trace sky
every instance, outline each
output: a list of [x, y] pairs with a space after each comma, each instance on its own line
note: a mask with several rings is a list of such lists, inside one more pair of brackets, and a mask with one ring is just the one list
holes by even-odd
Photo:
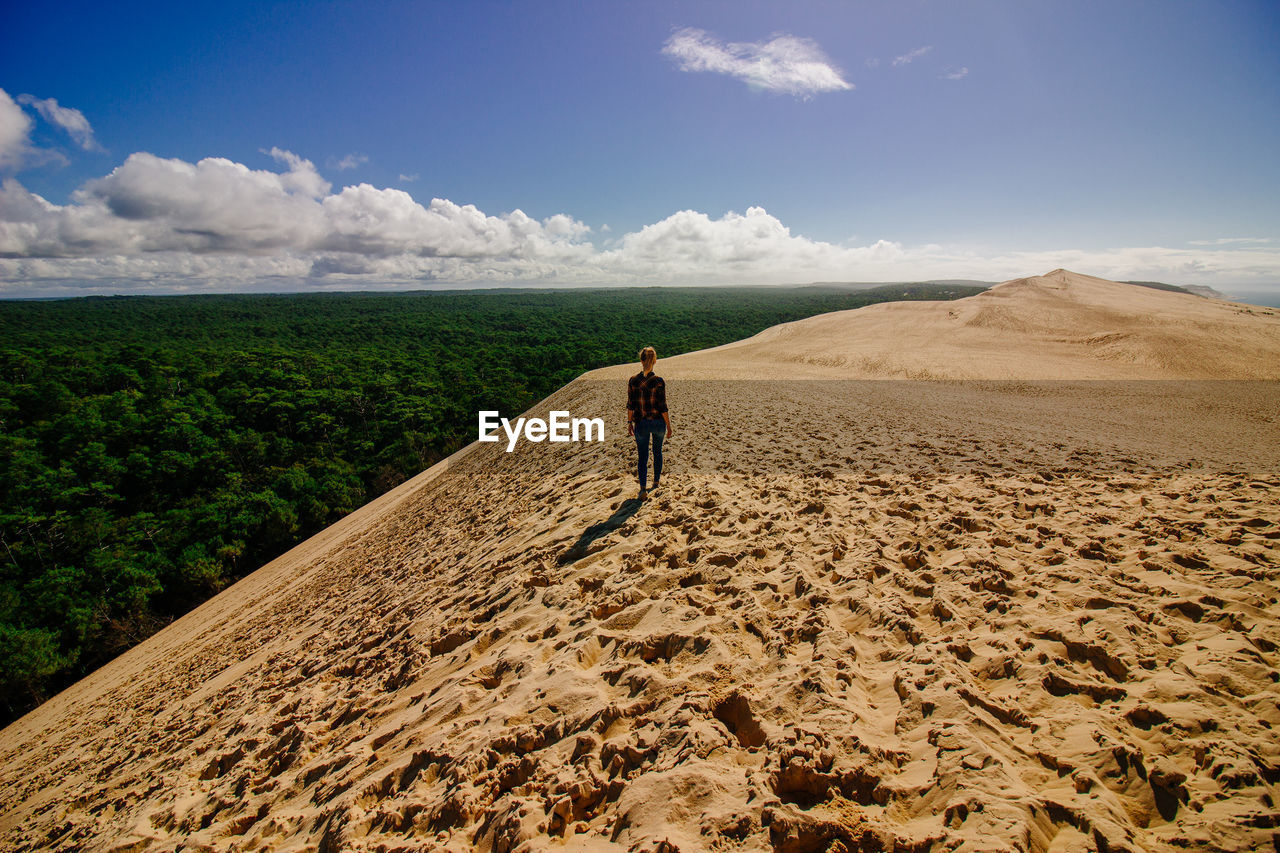
[[735, 284], [1014, 278], [1062, 267], [1107, 278], [1210, 285], [1229, 293], [1280, 293], [1280, 3], [1040, 0], [846, 0], [578, 2], [70, 3], [6, 4], [0, 39], [0, 296], [401, 288], [447, 285]]

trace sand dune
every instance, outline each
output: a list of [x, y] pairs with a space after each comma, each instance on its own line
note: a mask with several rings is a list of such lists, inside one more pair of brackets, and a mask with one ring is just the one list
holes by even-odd
[[555, 850], [1253, 850], [1280, 843], [1280, 570], [1280, 313], [1058, 273], [1007, 283], [963, 302], [877, 306], [786, 324], [734, 345], [660, 361], [676, 423], [663, 487], [645, 502], [635, 500], [618, 367], [590, 373], [534, 408], [608, 418], [605, 444], [474, 446], [290, 552], [0, 733], [0, 846], [6, 849]]
[[[1045, 275], [1004, 282], [979, 295], [955, 302], [910, 302], [884, 303], [776, 326], [744, 341], [663, 361], [663, 374], [676, 378], [1001, 379], [1125, 380], [1142, 379], [1280, 379], [1280, 311], [1129, 285], [1058, 270]], [[628, 366], [592, 375], [603, 377], [625, 374]]]

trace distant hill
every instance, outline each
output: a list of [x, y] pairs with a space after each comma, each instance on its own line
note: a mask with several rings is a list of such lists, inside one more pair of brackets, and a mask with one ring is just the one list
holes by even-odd
[[1164, 291], [1188, 293], [1208, 298], [1227, 299], [1225, 295], [1210, 287], [1202, 285], [1192, 285], [1182, 286], [1152, 281], [1126, 281], [1125, 283]]
[[[795, 285], [796, 287], [829, 290], [866, 290], [899, 286], [958, 286], [991, 288], [999, 282], [968, 279], [932, 279], [931, 280], [904, 282], [854, 282], [822, 281], [812, 282], [806, 285]], [[1229, 299], [1226, 295], [1209, 286], [1201, 285], [1177, 285], [1163, 282], [1130, 280], [1123, 283], [1169, 292], [1187, 293], [1208, 298]]]
[[[1175, 286], [1121, 283], [1057, 269], [1045, 275], [1004, 282], [969, 298], [944, 303], [935, 301], [887, 302], [776, 326], [751, 338], [713, 349], [716, 378], [758, 378], [768, 371], [763, 365], [776, 365], [791, 378], [799, 370], [806, 378], [913, 379], [1280, 379], [1280, 315], [1267, 309], [1247, 313], [1229, 302], [1184, 300], [1189, 291]], [[664, 378], [706, 378], [700, 352], [664, 359]], [[826, 343], [815, 351], [817, 339]]]
[[1184, 289], [1191, 293], [1208, 298], [1225, 299], [1228, 297], [1211, 287], [1200, 285], [1187, 285]]

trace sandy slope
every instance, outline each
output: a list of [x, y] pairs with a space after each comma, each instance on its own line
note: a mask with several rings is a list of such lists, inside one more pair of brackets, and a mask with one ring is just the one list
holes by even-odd
[[[663, 374], [675, 378], [759, 378], [763, 375], [789, 378], [892, 379], [1280, 379], [1280, 326], [1276, 310], [1133, 286], [1123, 285], [1058, 269], [1046, 275], [1005, 282], [980, 295], [955, 302], [905, 302], [877, 304], [852, 311], [836, 312], [771, 328], [747, 340], [663, 361]], [[618, 376], [630, 366], [594, 375]]]
[[0, 733], [0, 849], [194, 849], [1077, 850], [1256, 849], [1274, 844], [1280, 820], [1280, 570], [1280, 313], [1053, 273], [958, 303], [880, 306], [800, 321], [730, 346], [660, 362], [677, 424], [663, 487], [645, 503], [634, 500], [630, 448], [620, 424], [622, 366], [583, 377], [535, 408], [609, 417], [609, 441], [588, 445], [476, 446], [292, 551]]

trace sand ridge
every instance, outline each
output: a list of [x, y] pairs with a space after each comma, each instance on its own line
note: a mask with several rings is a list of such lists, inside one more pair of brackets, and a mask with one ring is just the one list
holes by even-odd
[[[1280, 382], [1266, 381], [813, 380], [808, 362], [741, 381], [706, 380], [724, 349], [658, 362], [670, 385], [675, 427], [663, 489], [636, 501], [617, 378], [590, 374], [537, 405], [607, 418], [609, 442], [590, 445], [476, 446], [278, 560], [0, 733], [0, 846], [13, 849], [416, 850], [1091, 850], [1256, 849], [1274, 842], [1280, 819], [1280, 572]], [[837, 350], [843, 339], [808, 332], [811, 353]]]
[[[1280, 379], [1280, 310], [1107, 281], [1058, 269], [1049, 274], [1004, 282], [979, 295], [952, 302], [893, 302], [826, 314], [773, 327], [743, 341], [663, 360], [663, 373], [674, 378], [978, 379], [1109, 380], [1160, 379]], [[630, 366], [594, 371], [592, 378], [618, 377]]]

